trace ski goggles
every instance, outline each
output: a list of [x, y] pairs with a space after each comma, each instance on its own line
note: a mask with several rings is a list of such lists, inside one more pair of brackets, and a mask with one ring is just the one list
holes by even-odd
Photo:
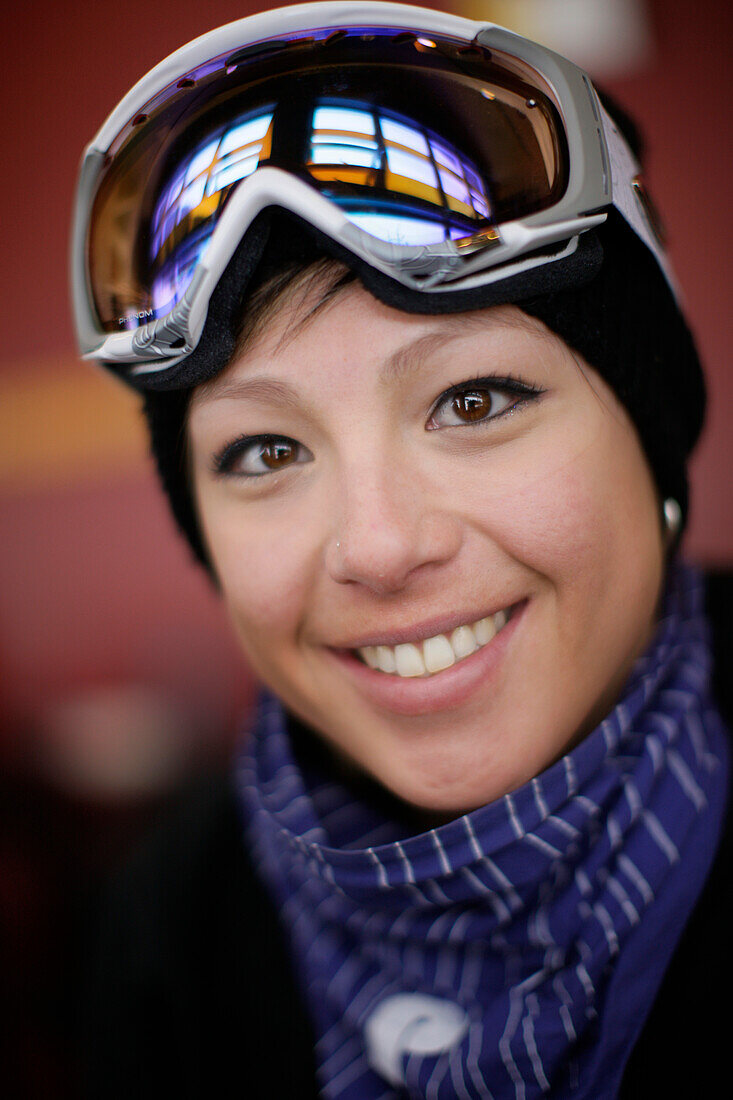
[[[429, 312], [460, 292], [486, 290], [512, 277], [545, 269], [575, 252], [581, 234], [601, 224], [615, 206], [671, 277], [643, 191], [638, 165], [583, 70], [554, 53], [503, 28], [401, 4], [328, 2], [277, 9], [221, 27], [183, 47], [142, 78], [114, 110], [84, 153], [77, 192], [72, 243], [72, 281], [76, 329], [82, 354], [143, 388], [182, 363], [199, 344], [213, 291], [258, 217], [271, 208], [287, 211], [335, 246], [340, 254], [422, 297]], [[253, 250], [262, 249], [262, 234], [250, 233]]]

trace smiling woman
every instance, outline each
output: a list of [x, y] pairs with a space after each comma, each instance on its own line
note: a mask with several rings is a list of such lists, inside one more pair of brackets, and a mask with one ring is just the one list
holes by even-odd
[[[229, 26], [186, 48], [139, 84], [92, 142], [81, 181], [76, 235], [77, 323], [85, 351], [142, 391], [160, 476], [183, 532], [217, 586], [263, 694], [225, 789], [184, 808], [172, 831], [126, 874], [111, 901], [92, 976], [91, 1071], [100, 1095], [135, 1095], [142, 1079], [166, 1092], [222, 1095], [245, 1063], [251, 1096], [325, 1096], [327, 1100], [570, 1097], [587, 1100], [704, 1093], [718, 1072], [713, 1052], [665, 1067], [658, 1055], [701, 987], [690, 945], [718, 936], [728, 744], [709, 682], [713, 662], [700, 577], [677, 553], [687, 509], [686, 461], [701, 429], [705, 397], [699, 363], [649, 211], [627, 119], [625, 138], [584, 74], [560, 58], [500, 29], [396, 5], [323, 5], [285, 9]], [[148, 1037], [163, 1017], [171, 1026], [154, 1046]]]
[[324, 291], [322, 274], [305, 294], [286, 293], [270, 325], [245, 347], [222, 374], [192, 394], [188, 424], [191, 468], [197, 511], [211, 563], [250, 665], [296, 715], [396, 795], [430, 812], [459, 814], [502, 796], [542, 771], [606, 716], [651, 635], [662, 585], [664, 546], [655, 487], [634, 427], [609, 385], [539, 321], [508, 305], [446, 318], [404, 314], [376, 300], [356, 282], [313, 311]]

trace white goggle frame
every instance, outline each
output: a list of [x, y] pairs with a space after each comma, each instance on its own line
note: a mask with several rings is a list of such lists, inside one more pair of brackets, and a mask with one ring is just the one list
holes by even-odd
[[[236, 248], [258, 214], [273, 206], [292, 212], [375, 269], [403, 285], [426, 294], [481, 287], [569, 256], [577, 247], [578, 235], [606, 221], [604, 209], [614, 205], [656, 258], [675, 296], [677, 289], [665, 254], [650, 220], [639, 180], [641, 170], [622, 135], [602, 106], [587, 74], [559, 55], [504, 28], [430, 10], [389, 3], [324, 2], [277, 9], [223, 26], [182, 47], [143, 77], [113, 111], [85, 151], [77, 190], [72, 237], [71, 274], [75, 324], [82, 357], [105, 364], [129, 364], [131, 377], [165, 371], [185, 359], [198, 344], [206, 319], [209, 300]], [[564, 196], [550, 208], [495, 227], [470, 248], [455, 240], [427, 246], [399, 246], [379, 239], [354, 225], [334, 202], [283, 169], [263, 166], [239, 184], [231, 195], [183, 297], [167, 315], [111, 335], [101, 328], [94, 308], [87, 265], [86, 246], [91, 208], [107, 153], [121, 130], [161, 91], [213, 57], [281, 36], [322, 27], [385, 27], [466, 39], [515, 59], [532, 69], [538, 85], [553, 100], [562, 120], [568, 147], [569, 179]], [[549, 257], [534, 254], [540, 248], [566, 243]]]

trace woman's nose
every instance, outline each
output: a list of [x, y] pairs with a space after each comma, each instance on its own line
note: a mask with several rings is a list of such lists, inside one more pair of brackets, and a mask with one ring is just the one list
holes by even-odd
[[440, 504], [439, 495], [434, 487], [419, 480], [404, 470], [397, 472], [388, 467], [368, 470], [362, 467], [353, 477], [344, 477], [334, 508], [334, 521], [331, 538], [326, 550], [326, 565], [332, 579], [341, 584], [359, 584], [379, 594], [401, 591], [417, 573], [448, 562], [458, 551], [461, 541], [461, 528], [457, 517]]

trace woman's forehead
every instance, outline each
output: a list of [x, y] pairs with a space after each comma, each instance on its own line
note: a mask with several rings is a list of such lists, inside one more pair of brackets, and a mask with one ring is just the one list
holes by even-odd
[[[542, 374], [547, 368], [547, 356], [565, 365], [574, 363], [571, 350], [539, 320], [509, 304], [458, 314], [420, 315], [403, 313], [377, 300], [359, 284], [350, 284], [325, 302], [315, 287], [307, 297], [283, 301], [282, 308], [271, 315], [271, 323], [254, 334], [248, 344], [218, 376], [195, 389], [191, 408], [224, 398], [252, 395], [262, 390], [254, 379], [262, 375], [285, 378], [297, 387], [301, 364], [309, 367], [306, 377], [313, 378], [314, 368], [327, 367], [330, 360], [347, 357], [352, 379], [365, 374], [369, 380], [381, 384], [397, 383], [417, 373], [431, 359], [453, 344], [459, 353], [461, 341], [471, 341], [471, 350], [485, 349], [486, 361], [482, 364], [488, 371], [532, 349], [532, 357], [526, 368]], [[454, 362], [454, 368], [472, 370], [479, 365], [472, 359]]]

